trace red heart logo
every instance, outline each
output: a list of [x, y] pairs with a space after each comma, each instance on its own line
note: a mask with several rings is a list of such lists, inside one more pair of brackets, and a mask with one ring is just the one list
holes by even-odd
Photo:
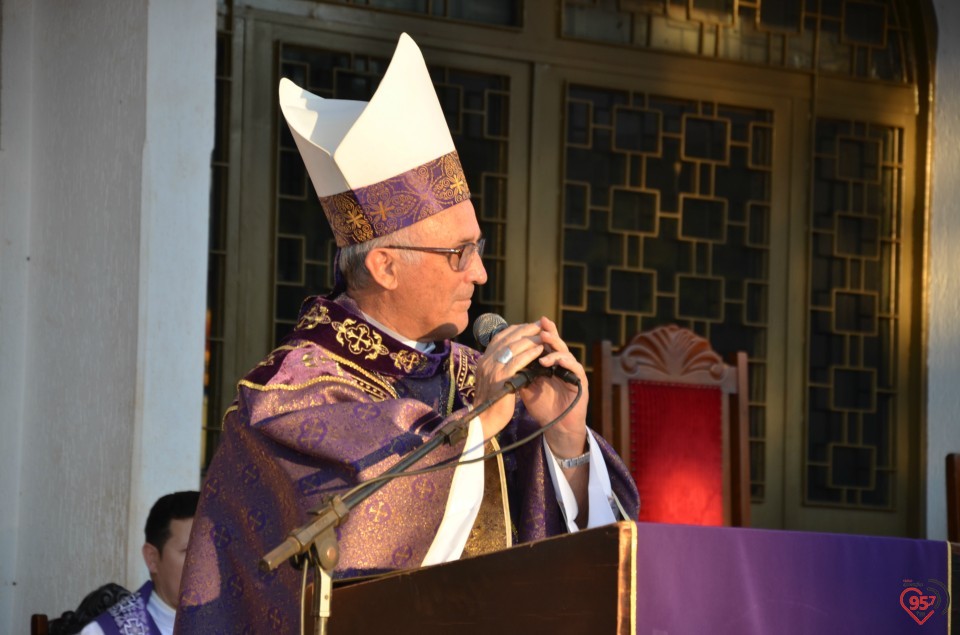
[[[900, 595], [900, 605], [919, 625], [923, 625], [934, 613], [933, 608], [933, 601], [930, 596], [925, 596], [917, 587], [909, 587], [904, 589]], [[922, 612], [929, 611], [922, 620], [917, 616], [917, 612]], [[907, 603], [904, 602], [907, 598]]]

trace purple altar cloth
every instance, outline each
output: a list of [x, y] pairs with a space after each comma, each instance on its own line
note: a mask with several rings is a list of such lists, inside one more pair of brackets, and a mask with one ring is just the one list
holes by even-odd
[[948, 633], [949, 597], [949, 545], [945, 542], [851, 535], [637, 523], [636, 635], [715, 635], [944, 634]]

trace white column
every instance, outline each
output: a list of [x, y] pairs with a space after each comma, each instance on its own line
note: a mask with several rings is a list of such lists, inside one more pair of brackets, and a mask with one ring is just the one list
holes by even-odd
[[157, 498], [173, 491], [199, 488], [210, 190], [210, 162], [213, 149], [216, 23], [215, 3], [192, 0], [166, 0], [148, 3], [148, 30], [146, 40], [146, 113], [140, 200], [137, 402], [130, 495], [126, 578], [132, 585], [145, 577], [142, 559], [143, 529], [149, 508]]
[[0, 107], [0, 302], [0, 400], [0, 632], [25, 632], [31, 612], [56, 614], [75, 607], [87, 592], [109, 580], [136, 587], [147, 577], [139, 552], [147, 509], [161, 493], [198, 488], [210, 169], [214, 122], [215, 2], [120, 0], [106, 1], [7, 0], [2, 5], [3, 79]]

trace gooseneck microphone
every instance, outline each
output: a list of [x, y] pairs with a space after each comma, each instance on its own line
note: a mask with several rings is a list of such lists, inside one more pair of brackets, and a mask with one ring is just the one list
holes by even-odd
[[[474, 321], [473, 334], [481, 350], [486, 349], [490, 342], [497, 334], [508, 326], [507, 321], [500, 315], [493, 313], [486, 313], [481, 315]], [[571, 371], [559, 365], [548, 367], [543, 366], [535, 359], [520, 372], [528, 375], [532, 379], [541, 376], [555, 376], [568, 383], [575, 385], [579, 384], [579, 378]]]

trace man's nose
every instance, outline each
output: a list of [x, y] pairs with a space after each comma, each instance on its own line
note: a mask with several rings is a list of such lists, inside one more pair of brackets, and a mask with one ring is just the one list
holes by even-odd
[[474, 284], [481, 285], [486, 283], [488, 276], [480, 254], [474, 254], [469, 265], [468, 271], [470, 276], [469, 278]]

